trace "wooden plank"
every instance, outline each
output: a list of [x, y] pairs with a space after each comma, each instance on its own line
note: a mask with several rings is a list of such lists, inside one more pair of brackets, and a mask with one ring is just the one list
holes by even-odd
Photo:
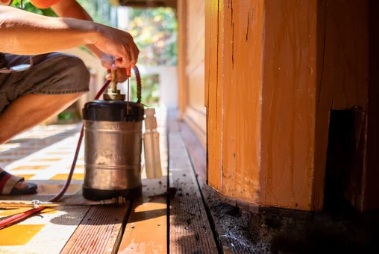
[[91, 208], [65, 246], [61, 253], [63, 254], [70, 253], [86, 253], [90, 254], [97, 253], [114, 253], [114, 248], [117, 247], [117, 242], [119, 235], [122, 231], [122, 226], [124, 219], [129, 207], [129, 205], [117, 207], [115, 206], [95, 206]]
[[217, 247], [202, 199], [191, 163], [183, 141], [179, 131], [178, 123], [175, 119], [175, 114], [170, 113], [169, 122], [169, 152], [169, 156], [170, 186], [178, 191], [175, 198], [170, 200], [170, 235], [169, 239], [170, 245], [169, 247], [170, 253], [218, 253]]
[[206, 176], [207, 178], [206, 171], [207, 167], [206, 162], [206, 154], [205, 147], [202, 142], [196, 134], [191, 125], [186, 122], [182, 122], [178, 124], [180, 128], [180, 133], [182, 138], [184, 142], [196, 174], [197, 179], [200, 185], [201, 190], [205, 186], [207, 186], [206, 181]]
[[[250, 217], [249, 210], [252, 207], [243, 207], [247, 210], [241, 210], [237, 207], [241, 207], [241, 202], [226, 197], [219, 194], [210, 188], [206, 183], [206, 152], [204, 147], [201, 142], [191, 128], [186, 123], [180, 123], [180, 132], [184, 142], [190, 158], [203, 194], [210, 217], [211, 225], [214, 225], [214, 230], [220, 243], [219, 249], [219, 253], [241, 253], [239, 254], [258, 253], [257, 249], [247, 237], [240, 233], [246, 231], [245, 227], [248, 222]], [[234, 216], [232, 215], [239, 212], [240, 216]]]
[[[146, 179], [145, 169], [142, 172], [142, 182], [143, 188], [142, 193], [142, 197], [133, 203], [133, 207], [129, 216], [120, 244], [118, 251], [118, 253], [129, 253], [134, 254], [143, 253], [160, 253], [164, 254], [168, 252], [167, 241], [168, 228], [167, 223], [167, 191], [168, 187], [167, 172], [167, 161], [168, 157], [167, 152], [166, 119], [167, 119], [165, 110], [161, 109], [157, 114], [158, 126], [158, 130], [160, 134], [160, 148], [162, 172], [162, 177], [159, 179]], [[144, 163], [144, 157], [142, 156], [142, 163]]]
[[167, 248], [167, 175], [160, 179], [143, 179], [143, 197], [133, 203], [133, 208], [130, 215], [122, 237], [118, 253], [142, 254], [147, 253], [164, 254], [168, 253]]

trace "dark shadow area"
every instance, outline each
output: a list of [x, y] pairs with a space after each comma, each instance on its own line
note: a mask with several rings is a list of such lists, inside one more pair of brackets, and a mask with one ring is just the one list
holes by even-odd
[[373, 0], [369, 0], [369, 43], [368, 47], [369, 53], [369, 77], [368, 110], [369, 119], [368, 117], [367, 136], [367, 166], [374, 170], [367, 172], [366, 183], [366, 193], [368, 193], [367, 200], [365, 204], [367, 209], [378, 208], [378, 200], [379, 186], [378, 182], [379, 178], [379, 102], [379, 46], [379, 1]]
[[359, 124], [360, 114], [359, 110], [331, 110], [330, 115], [328, 145], [325, 176], [324, 199], [324, 210], [329, 212], [330, 214], [338, 216], [343, 214], [354, 213], [354, 208], [351, 203], [350, 197], [359, 195], [361, 187], [363, 165], [358, 145], [362, 126]]
[[337, 253], [352, 254], [358, 253], [363, 254], [379, 253], [379, 211], [373, 211], [365, 213], [336, 216], [326, 212], [315, 213], [275, 208], [260, 208], [258, 213], [253, 213], [221, 201], [216, 195], [211, 194], [206, 199], [216, 225], [219, 240], [222, 244], [224, 253], [258, 253], [262, 254], [266, 253], [295, 254], [333, 254]]

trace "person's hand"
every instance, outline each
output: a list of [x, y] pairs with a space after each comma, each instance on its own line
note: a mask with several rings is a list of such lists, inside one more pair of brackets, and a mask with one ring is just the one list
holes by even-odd
[[129, 69], [123, 68], [119, 68], [115, 67], [114, 62], [114, 58], [111, 56], [107, 54], [103, 54], [101, 57], [101, 63], [104, 68], [107, 69], [107, 73], [106, 78], [107, 80], [111, 80], [112, 78], [111, 71], [112, 69], [115, 70], [115, 81], [118, 82], [123, 82], [128, 79], [131, 75], [130, 76], [131, 70]]
[[127, 32], [106, 26], [100, 24], [96, 24], [97, 26], [96, 32], [97, 31], [96, 35], [94, 39], [94, 45], [103, 52], [108, 54], [114, 57], [114, 65], [119, 68], [124, 68], [128, 70], [135, 66], [138, 58], [139, 52], [138, 48], [134, 42], [133, 37]]

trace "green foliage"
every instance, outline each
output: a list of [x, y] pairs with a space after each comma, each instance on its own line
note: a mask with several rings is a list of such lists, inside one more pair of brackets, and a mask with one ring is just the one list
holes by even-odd
[[110, 26], [110, 20], [107, 18], [109, 17], [108, 13], [110, 9], [111, 8], [108, 0], [98, 0], [94, 1], [82, 0], [77, 0], [77, 1], [86, 11], [92, 18], [94, 21], [103, 24]]
[[[78, 0], [77, 2], [84, 8], [93, 19], [95, 21], [103, 24], [108, 25], [110, 24], [109, 20], [103, 17], [107, 17], [108, 16], [103, 13], [108, 11], [110, 7], [108, 0], [87, 1], [85, 0]], [[55, 17], [57, 16], [53, 10], [51, 8], [43, 9], [36, 8], [30, 1], [31, 0], [23, 0], [24, 8], [25, 10], [42, 15]], [[12, 4], [11, 5], [18, 8], [21, 8], [21, 0], [13, 0]]]
[[[41, 9], [37, 8], [28, 0], [23, 0], [24, 10], [46, 16], [50, 16], [55, 17], [57, 16], [54, 11], [53, 12], [51, 8], [45, 9]], [[11, 5], [18, 8], [21, 8], [21, 1], [19, 0], [13, 0], [12, 4]]]
[[[147, 65], [151, 66], [164, 65], [177, 65], [177, 23], [175, 15], [172, 9], [168, 8], [129, 9], [129, 21], [126, 27], [128, 32], [131, 33], [140, 50], [140, 53], [137, 65]], [[141, 76], [142, 88], [142, 103], [153, 107], [158, 105], [160, 95], [159, 94], [159, 76], [154, 74], [152, 75], [145, 75]], [[131, 86], [132, 94], [135, 94], [136, 90], [136, 86]]]
[[[151, 74], [149, 75], [145, 75], [141, 76], [142, 89], [141, 94], [141, 102], [151, 107], [157, 106], [159, 101], [159, 75], [157, 74]], [[137, 93], [137, 89], [135, 77], [132, 76], [131, 81], [130, 79], [131, 100], [134, 101], [134, 99]]]
[[175, 14], [171, 8], [149, 8], [147, 9], [130, 9], [130, 20], [128, 24], [127, 30], [131, 33], [134, 38], [136, 43], [140, 49], [139, 64], [155, 66], [158, 65], [176, 65], [177, 61], [177, 24]]

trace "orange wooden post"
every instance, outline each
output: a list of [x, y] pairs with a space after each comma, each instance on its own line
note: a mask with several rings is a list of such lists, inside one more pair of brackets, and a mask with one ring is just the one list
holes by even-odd
[[260, 175], [260, 152], [262, 77], [263, 19], [264, 1], [247, 1], [206, 1], [206, 29], [216, 32], [206, 34], [206, 46], [207, 56], [205, 66], [208, 109], [207, 128], [208, 174], [208, 184], [227, 196], [234, 197], [247, 202], [259, 203]]
[[[304, 210], [319, 210], [323, 208], [324, 198], [325, 174], [330, 161], [336, 160], [331, 131], [334, 116], [339, 115], [340, 110], [351, 111], [350, 122], [343, 123], [352, 130], [350, 134], [353, 160], [345, 181], [348, 186], [344, 194], [349, 201], [360, 210], [365, 210], [368, 196], [365, 192], [367, 177], [375, 172], [372, 163], [367, 166], [367, 127], [372, 130], [371, 137], [378, 136], [370, 125], [368, 110], [369, 78], [369, 0], [360, 1], [350, 0], [341, 1], [327, 0], [323, 1], [313, 0], [296, 1], [292, 0], [246, 0], [234, 1], [206, 1], [206, 31], [218, 31], [206, 34], [206, 62], [205, 66], [208, 116], [207, 120], [208, 184], [225, 196], [256, 206], [270, 206]], [[379, 202], [373, 203], [371, 207], [379, 206]]]

